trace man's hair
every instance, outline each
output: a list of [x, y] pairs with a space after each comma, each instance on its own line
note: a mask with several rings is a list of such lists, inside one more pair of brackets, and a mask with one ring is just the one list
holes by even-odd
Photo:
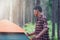
[[38, 10], [38, 11], [42, 12], [42, 8], [40, 6], [36, 6], [35, 5], [34, 10]]

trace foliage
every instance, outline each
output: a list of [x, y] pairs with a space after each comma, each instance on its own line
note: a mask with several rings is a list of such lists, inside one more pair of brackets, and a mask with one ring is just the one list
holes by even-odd
[[46, 8], [47, 12], [47, 19], [50, 20], [52, 16], [52, 0], [49, 0], [47, 3], [47, 10]]

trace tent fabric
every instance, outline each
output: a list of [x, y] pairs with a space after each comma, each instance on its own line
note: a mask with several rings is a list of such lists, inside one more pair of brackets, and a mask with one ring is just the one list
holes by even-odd
[[24, 33], [25, 31], [20, 27], [14, 23], [11, 22], [7, 20], [0, 20], [0, 32], [14, 32], [18, 33], [16, 32], [20, 33]]

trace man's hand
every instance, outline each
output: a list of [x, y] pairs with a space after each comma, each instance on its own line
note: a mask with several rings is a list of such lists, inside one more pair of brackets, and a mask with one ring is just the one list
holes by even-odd
[[38, 35], [34, 35], [33, 39], [34, 38], [39, 38], [39, 36]]
[[35, 34], [35, 32], [31, 33], [32, 34], [27, 33], [26, 35], [31, 36]]
[[30, 36], [30, 34], [28, 33], [25, 35]]
[[39, 38], [39, 36], [34, 37], [37, 38]]

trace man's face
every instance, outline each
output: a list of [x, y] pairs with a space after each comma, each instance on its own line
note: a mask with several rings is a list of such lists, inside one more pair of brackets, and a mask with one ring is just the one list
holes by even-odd
[[34, 10], [34, 15], [37, 16], [38, 16], [38, 10]]

